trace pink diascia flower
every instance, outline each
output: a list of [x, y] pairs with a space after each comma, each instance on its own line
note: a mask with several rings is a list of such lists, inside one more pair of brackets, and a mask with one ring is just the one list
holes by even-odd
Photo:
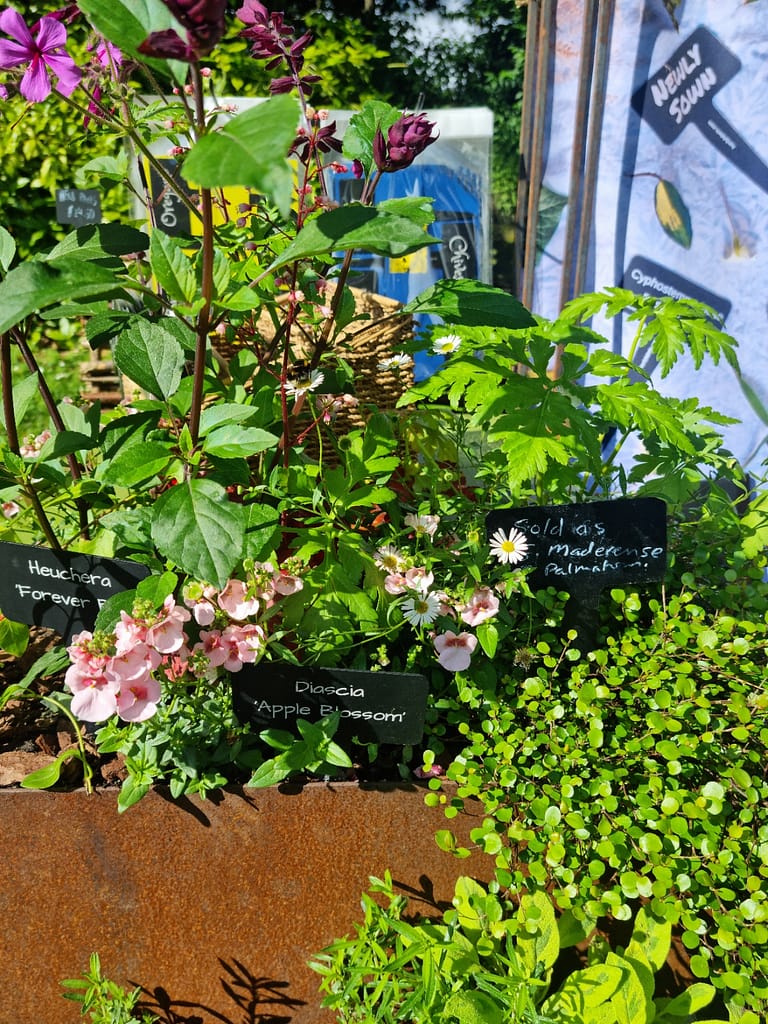
[[264, 630], [258, 624], [251, 624], [241, 625], [231, 625], [224, 630], [221, 636], [221, 641], [227, 653], [227, 657], [223, 664], [224, 669], [234, 672], [240, 671], [245, 663], [254, 663], [265, 647], [266, 641]]
[[423, 567], [414, 567], [407, 570], [404, 575], [407, 588], [423, 594], [427, 593], [431, 587], [434, 581], [434, 576], [432, 572]]
[[259, 600], [255, 597], [249, 596], [246, 584], [236, 579], [230, 579], [218, 597], [218, 603], [221, 609], [227, 613], [233, 619], [241, 621], [252, 615], [258, 614], [259, 608]]
[[29, 29], [19, 13], [12, 8], [6, 8], [0, 15], [0, 30], [9, 36], [11, 40], [0, 40], [0, 68], [6, 70], [28, 64], [19, 86], [20, 94], [30, 102], [42, 102], [51, 92], [50, 71], [58, 77], [56, 88], [63, 96], [70, 96], [80, 82], [82, 74], [65, 50], [66, 28], [54, 17], [43, 17]]
[[6, 501], [8, 502], [3, 502], [1, 508], [3, 517], [7, 519], [13, 518], [19, 514], [21, 510], [19, 505], [13, 501]]
[[283, 569], [279, 569], [275, 574], [273, 578], [273, 586], [276, 593], [281, 596], [289, 596], [302, 590], [303, 588], [303, 582], [301, 578]]
[[489, 587], [480, 587], [475, 590], [467, 604], [460, 611], [462, 621], [473, 627], [495, 616], [499, 608], [499, 601]]
[[187, 638], [182, 625], [191, 619], [190, 611], [176, 604], [173, 595], [169, 595], [165, 600], [163, 606], [164, 616], [147, 630], [146, 643], [162, 654], [172, 654], [181, 649]]
[[470, 666], [471, 656], [477, 645], [477, 636], [466, 632], [456, 634], [450, 630], [434, 638], [434, 646], [438, 656], [438, 662], [445, 669], [453, 672], [464, 671]]

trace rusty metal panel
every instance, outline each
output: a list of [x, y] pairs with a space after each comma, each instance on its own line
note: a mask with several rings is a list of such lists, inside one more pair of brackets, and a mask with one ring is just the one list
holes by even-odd
[[[409, 785], [367, 786], [314, 783], [303, 787], [229, 792], [220, 799], [174, 801], [155, 791], [123, 815], [117, 813], [115, 792], [53, 794], [9, 789], [0, 793], [0, 922], [0, 1024], [74, 1024], [81, 1020], [78, 1005], [62, 999], [59, 980], [81, 975], [92, 951], [99, 953], [105, 975], [126, 986], [140, 986], [148, 993], [147, 1004], [166, 1024], [240, 1024], [244, 1021], [332, 1022], [333, 1014], [319, 1009], [318, 978], [305, 964], [309, 957], [335, 938], [350, 932], [361, 916], [359, 899], [371, 875], [381, 876], [386, 869], [413, 898], [413, 911], [426, 911], [450, 900], [456, 876], [466, 873], [485, 880], [492, 876], [492, 859], [480, 854], [460, 861], [437, 849], [433, 833], [446, 824], [442, 811], [424, 806], [424, 788]], [[476, 815], [461, 816], [450, 823], [464, 841], [481, 817], [479, 806]]]

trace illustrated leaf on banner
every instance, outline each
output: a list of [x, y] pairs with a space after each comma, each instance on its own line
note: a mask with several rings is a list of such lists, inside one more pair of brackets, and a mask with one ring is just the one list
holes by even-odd
[[288, 95], [278, 95], [238, 115], [225, 123], [220, 130], [206, 135], [193, 146], [184, 161], [182, 172], [189, 185], [207, 188], [242, 186], [266, 195], [286, 217], [289, 213], [293, 184], [293, 170], [286, 157], [295, 138], [299, 117], [298, 101]]
[[655, 189], [654, 201], [657, 218], [663, 229], [673, 240], [686, 249], [690, 248], [692, 241], [692, 225], [689, 211], [676, 187], [670, 182], [660, 178]]
[[272, 265], [270, 270], [304, 258], [357, 248], [380, 255], [392, 257], [403, 256], [430, 244], [437, 244], [440, 240], [430, 235], [408, 218], [360, 205], [343, 207], [325, 212], [304, 226], [293, 241]]
[[558, 227], [562, 213], [568, 202], [567, 196], [555, 192], [543, 186], [540, 192], [536, 238], [536, 262], [538, 262]]
[[181, 570], [196, 579], [223, 587], [236, 563], [241, 559], [244, 543], [246, 514], [242, 505], [229, 501], [226, 489], [211, 479], [191, 479], [172, 487], [161, 495], [153, 508], [152, 523], [152, 539], [158, 550]]

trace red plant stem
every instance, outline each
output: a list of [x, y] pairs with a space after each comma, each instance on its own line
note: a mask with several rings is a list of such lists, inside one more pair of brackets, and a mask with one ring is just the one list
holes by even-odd
[[[201, 295], [203, 304], [197, 316], [192, 397], [190, 412], [189, 428], [193, 446], [198, 442], [204, 387], [205, 365], [209, 330], [213, 287], [214, 239], [212, 194], [210, 189], [200, 188], [200, 211], [202, 219], [202, 244]], [[191, 69], [196, 109], [196, 128], [198, 138], [205, 133], [205, 114], [201, 75], [198, 64], [192, 64]]]
[[[38, 389], [54, 427], [57, 433], [62, 433], [66, 428], [48, 386], [43, 373], [32, 351], [22, 336], [17, 336], [15, 340], [23, 359], [29, 370], [37, 376]], [[80, 535], [86, 539], [90, 538], [87, 507], [81, 499], [76, 499], [76, 505], [79, 519]], [[78, 482], [82, 477], [82, 467], [73, 453], [69, 453], [66, 458], [73, 480]]]

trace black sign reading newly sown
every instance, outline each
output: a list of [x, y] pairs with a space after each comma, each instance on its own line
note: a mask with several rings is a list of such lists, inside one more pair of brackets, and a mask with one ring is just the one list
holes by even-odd
[[100, 195], [97, 189], [72, 189], [60, 189], [56, 191], [56, 213], [57, 223], [79, 227], [101, 223], [101, 214]]
[[3, 569], [0, 575], [0, 608], [6, 617], [17, 622], [50, 628], [67, 640], [80, 630], [92, 630], [99, 610], [111, 596], [122, 591], [132, 589], [149, 574], [149, 569], [137, 563], [11, 543], [1, 543], [0, 551]]
[[427, 679], [423, 675], [382, 672], [369, 672], [311, 666], [303, 667], [273, 662], [262, 662], [255, 666], [247, 666], [232, 675], [234, 710], [240, 722], [249, 722], [260, 728], [287, 728], [299, 718], [314, 722], [339, 710], [341, 715], [336, 738], [343, 742], [356, 738], [363, 743], [416, 744], [422, 739], [428, 689]]
[[768, 193], [768, 168], [761, 158], [717, 111], [713, 103], [714, 96], [741, 70], [741, 61], [724, 46], [707, 28], [699, 26], [632, 97], [632, 104], [665, 144], [671, 144], [688, 124], [694, 124], [719, 151], [764, 191]]
[[552, 506], [535, 506], [494, 511], [486, 517], [486, 529], [490, 539], [498, 529], [507, 534], [514, 529], [523, 534], [527, 546], [524, 558], [516, 564], [516, 568], [530, 568], [529, 581], [534, 589], [552, 586], [571, 595], [566, 616], [566, 626], [577, 628], [582, 638], [593, 640], [598, 597], [604, 587], [663, 580], [666, 564], [666, 505], [657, 498], [638, 498]]

